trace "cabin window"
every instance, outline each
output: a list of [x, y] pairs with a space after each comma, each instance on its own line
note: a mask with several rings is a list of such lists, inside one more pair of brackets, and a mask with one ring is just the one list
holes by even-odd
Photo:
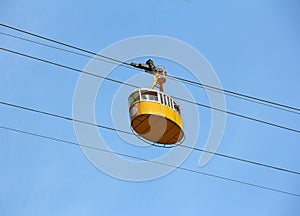
[[180, 114], [180, 106], [174, 101], [173, 100], [174, 104], [174, 108], [177, 112], [178, 113]]
[[129, 98], [128, 100], [129, 106], [130, 106], [136, 102], [141, 100], [140, 99], [139, 91], [136, 92], [132, 93]]
[[151, 101], [158, 101], [158, 96], [156, 91], [152, 91], [142, 90], [141, 92], [141, 96], [142, 100]]

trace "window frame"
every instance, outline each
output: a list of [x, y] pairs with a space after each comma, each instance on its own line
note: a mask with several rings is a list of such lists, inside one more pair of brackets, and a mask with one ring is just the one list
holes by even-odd
[[[159, 100], [158, 92], [156, 91], [152, 91], [148, 89], [141, 89], [140, 92], [140, 100], [142, 101], [146, 101], [159, 102], [157, 103], [161, 102]], [[145, 98], [142, 97], [145, 96]]]
[[[141, 97], [140, 90], [135, 90], [137, 91], [132, 92], [129, 97], [128, 99], [128, 103], [130, 107], [131, 106], [136, 103], [140, 101], [141, 101]], [[134, 100], [130, 101], [131, 97], [132, 99]], [[136, 97], [133, 96], [136, 94]]]
[[[178, 113], [180, 116], [181, 114], [180, 107], [173, 98], [163, 92], [158, 91], [151, 89], [146, 89], [141, 88], [131, 93], [128, 99], [128, 103], [130, 107], [134, 104], [138, 102], [145, 101], [155, 102], [166, 106], [172, 109]], [[151, 97], [144, 98], [141, 96], [146, 95]], [[130, 102], [131, 98], [133, 100]]]

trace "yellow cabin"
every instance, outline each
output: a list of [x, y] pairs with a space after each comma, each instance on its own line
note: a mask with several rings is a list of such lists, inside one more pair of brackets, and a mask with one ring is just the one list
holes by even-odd
[[[153, 61], [150, 59], [145, 63], [137, 63], [131, 62], [130, 64], [134, 67], [145, 70], [145, 72], [150, 73], [154, 75], [154, 80], [152, 84], [151, 89], [147, 88], [141, 88], [137, 89], [131, 93], [128, 99], [131, 127], [136, 135], [146, 141], [150, 142], [154, 145], [158, 145], [166, 147], [171, 147], [182, 142], [184, 137], [184, 134], [180, 110], [179, 106], [171, 97], [164, 93], [164, 84], [166, 81], [166, 72], [164, 68], [160, 68], [155, 66]], [[159, 90], [153, 90], [156, 86]]]
[[171, 146], [175, 144], [180, 143], [183, 139], [184, 135], [182, 122], [179, 105], [169, 96], [163, 92], [152, 89], [142, 88], [141, 89], [137, 89], [131, 93], [128, 99], [131, 124], [132, 128], [137, 135], [154, 144], [160, 144], [166, 146]]

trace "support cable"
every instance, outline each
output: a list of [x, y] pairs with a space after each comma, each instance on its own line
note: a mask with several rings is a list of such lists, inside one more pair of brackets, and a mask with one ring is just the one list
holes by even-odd
[[[92, 123], [77, 119], [48, 112], [31, 108], [1, 101], [0, 100], [0, 104], [3, 105], [32, 112], [45, 115], [56, 118], [62, 119], [64, 120], [77, 122], [93, 126], [104, 129], [118, 132], [135, 136], [135, 134], [131, 132], [114, 128], [108, 126]], [[190, 149], [195, 151], [204, 152], [210, 154], [215, 155], [229, 159], [251, 164], [281, 171], [295, 174], [300, 175], [300, 172], [286, 169], [270, 165], [265, 164], [236, 157], [219, 153], [215, 153], [210, 151], [194, 147], [192, 147], [185, 145], [179, 145], [175, 147], [181, 147]]]
[[[248, 101], [251, 101], [260, 104], [286, 111], [297, 114], [300, 114], [300, 108], [295, 107], [283, 104], [260, 98], [247, 95], [229, 90], [223, 89], [213, 86], [190, 80], [170, 75], [167, 75], [167, 77], [187, 83], [193, 85], [223, 93], [227, 95], [231, 96]], [[8, 25], [1, 23], [0, 22], [0, 26], [32, 36], [41, 39], [54, 43], [74, 49], [97, 56], [104, 59], [97, 58], [95, 59], [102, 60], [106, 60], [106, 62], [114, 63], [114, 62], [120, 65], [132, 68], [135, 68], [131, 64], [114, 58], [103, 55], [72, 45], [56, 40], [43, 36], [27, 31]], [[8, 36], [35, 43], [41, 45], [47, 46], [56, 49], [57, 47], [41, 43], [15, 36], [5, 33], [1, 33], [1, 34]], [[58, 49], [69, 52], [74, 54], [83, 56], [93, 58], [93, 56], [87, 56], [79, 53], [59, 48]]]
[[126, 157], [156, 164], [181, 170], [188, 172], [194, 173], [199, 175], [203, 175], [227, 181], [240, 184], [249, 186], [261, 189], [275, 192], [283, 194], [300, 198], [300, 195], [298, 194], [286, 191], [260, 185], [243, 181], [218, 175], [205, 172], [198, 171], [198, 170], [180, 166], [176, 166], [171, 164], [155, 161], [127, 154], [124, 153], [111, 151], [96, 147], [90, 146], [85, 144], [83, 145], [75, 142], [69, 141], [63, 139], [47, 136], [44, 135], [31, 132], [7, 127], [0, 125], [0, 129], [3, 129], [15, 132], [15, 133], [19, 133], [37, 137], [50, 140], [67, 144], [95, 150], [117, 155]]
[[[8, 52], [25, 57], [39, 61], [49, 64], [53, 65], [67, 69], [80, 73], [81, 73], [95, 77], [104, 79], [113, 82], [125, 85], [136, 88], [140, 88], [138, 86], [107, 77], [106, 77], [99, 75], [86, 71], [75, 68], [44, 59], [36, 57], [22, 53], [8, 49], [1, 47], [0, 46], [0, 50]], [[171, 95], [173, 98], [181, 101], [189, 103], [206, 108], [211, 109], [238, 117], [253, 121], [267, 125], [271, 126], [297, 133], [300, 133], [300, 130], [270, 122], [251, 117], [229, 111], [203, 104], [185, 99], [177, 97]]]

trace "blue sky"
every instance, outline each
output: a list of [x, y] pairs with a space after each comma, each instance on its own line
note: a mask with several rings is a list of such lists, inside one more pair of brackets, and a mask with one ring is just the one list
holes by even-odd
[[[216, 72], [224, 88], [300, 108], [299, 92], [300, 54], [299, 1], [198, 1], [194, 0], [112, 1], [17, 1], [1, 2], [0, 13], [1, 22], [87, 49], [98, 52], [113, 43], [130, 37], [146, 35], [159, 35], [173, 37], [188, 43], [205, 56]], [[158, 179], [142, 182], [133, 182], [116, 179], [96, 168], [85, 156], [79, 147], [72, 146], [10, 132], [0, 129], [0, 215], [191, 215], [296, 215], [299, 210], [300, 199], [286, 195], [178, 170]], [[60, 68], [37, 62], [1, 51], [0, 56], [1, 69], [0, 90], [0, 100], [72, 117], [72, 100], [79, 74]], [[293, 170], [300, 171], [299, 144], [299, 134], [294, 133], [227, 115], [225, 132], [218, 152]], [[300, 194], [299, 176], [222, 158], [216, 156], [204, 167], [198, 167], [200, 152], [193, 152], [182, 166], [197, 170]], [[0, 105], [0, 124], [6, 126], [43, 134], [77, 142], [72, 122], [65, 121]], [[300, 115], [285, 112], [229, 97], [225, 97], [228, 110], [299, 129]], [[82, 69], [87, 65], [89, 59], [19, 41], [0, 35], [1, 46], [45, 58]], [[138, 148], [127, 144], [113, 132], [103, 132], [114, 150], [121, 151], [148, 158], [161, 154], [165, 151], [152, 147]], [[102, 106], [96, 113], [97, 124], [113, 125], [110, 116], [112, 100], [110, 95], [98, 94], [96, 107]], [[210, 110], [197, 107], [201, 121], [200, 135], [196, 147], [203, 148], [210, 126]], [[182, 72], [182, 68], [162, 59], [171, 75], [192, 79], [190, 74]], [[203, 89], [187, 86], [197, 101], [208, 104], [208, 100]], [[131, 73], [130, 69], [118, 68], [111, 75], [125, 81], [129, 76], [119, 76], [120, 72]], [[112, 93], [119, 89], [118, 85], [106, 82], [104, 88]], [[25, 36], [1, 27], [0, 31]], [[136, 70], [132, 75], [139, 75]]]

